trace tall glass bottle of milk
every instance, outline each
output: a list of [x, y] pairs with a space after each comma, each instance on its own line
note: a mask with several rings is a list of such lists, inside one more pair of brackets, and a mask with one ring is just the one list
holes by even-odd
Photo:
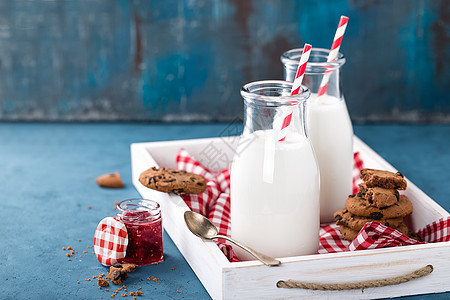
[[[320, 223], [319, 218], [319, 173], [315, 155], [308, 137], [305, 120], [305, 112], [306, 100], [311, 93], [304, 87], [299, 95], [290, 96], [292, 83], [284, 81], [271, 81], [267, 80], [246, 84], [241, 91], [245, 106], [244, 128], [237, 147], [231, 169], [231, 233], [232, 237], [263, 253], [275, 257], [297, 256], [316, 253], [318, 248]], [[235, 252], [241, 260], [255, 259], [236, 247]], [[291, 120], [285, 131], [281, 131], [282, 123], [291, 114]]]
[[[307, 122], [308, 130], [319, 165], [321, 186], [320, 195], [320, 203], [321, 207], [320, 218], [322, 223], [332, 222], [335, 211], [344, 207], [346, 198], [352, 193], [353, 147], [353, 129], [340, 84], [340, 68], [345, 64], [345, 58], [340, 52], [333, 62], [327, 62], [329, 50], [317, 48], [313, 48], [307, 65], [303, 84], [310, 89], [312, 94], [308, 101]], [[286, 81], [293, 81], [294, 79], [302, 49], [294, 49], [286, 52], [280, 57], [284, 67], [284, 75]], [[324, 95], [318, 96], [319, 87], [326, 82], [323, 77], [328, 77], [328, 84]]]

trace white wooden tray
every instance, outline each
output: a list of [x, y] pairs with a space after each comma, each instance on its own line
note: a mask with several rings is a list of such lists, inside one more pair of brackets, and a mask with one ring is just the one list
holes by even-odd
[[[142, 197], [158, 201], [162, 207], [163, 221], [165, 229], [213, 299], [221, 299], [320, 298], [379, 298], [450, 291], [450, 283], [448, 279], [450, 268], [450, 242], [437, 243], [329, 254], [319, 254], [284, 258], [280, 259], [282, 263], [279, 267], [268, 267], [257, 261], [238, 262], [230, 263], [219, 249], [214, 242], [202, 240], [191, 233], [185, 225], [183, 215], [189, 209], [181, 197], [152, 190], [142, 186], [138, 180], [140, 173], [150, 167], [155, 166], [175, 167], [175, 159], [179, 149], [183, 147], [192, 155], [198, 159], [211, 146], [231, 159], [237, 141], [236, 137], [170, 141], [166, 142], [137, 143], [131, 145], [132, 175], [133, 183]], [[395, 277], [406, 274], [430, 264], [435, 268], [430, 275], [411, 281], [397, 285], [359, 290], [335, 291], [318, 291], [302, 289], [289, 289], [277, 288], [276, 283], [280, 280], [292, 280], [321, 283], [344, 283]], [[414, 210], [409, 221], [412, 230], [417, 230], [432, 222], [450, 214], [446, 211], [408, 180], [408, 188], [406, 194], [413, 204]], [[359, 151], [365, 167], [396, 171], [393, 167], [355, 136], [354, 141], [354, 150]]]

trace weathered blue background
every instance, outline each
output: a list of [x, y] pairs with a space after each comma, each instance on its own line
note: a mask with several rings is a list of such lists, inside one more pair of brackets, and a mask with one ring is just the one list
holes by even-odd
[[238, 89], [245, 83], [253, 80], [282, 78], [282, 68], [279, 58], [281, 53], [291, 48], [300, 47], [306, 41], [317, 47], [330, 47], [340, 14], [350, 16], [350, 23], [341, 49], [348, 59], [343, 69], [343, 85], [350, 112], [354, 121], [417, 121], [450, 122], [450, 0], [402, 0], [392, 1], [358, 0], [349, 1], [325, 0], [282, 1], [278, 0], [245, 1], [239, 0], [210, 0], [110, 1], [106, 0], [30, 1], [0, 1], [0, 120], [124, 120], [185, 121], [230, 120], [242, 114], [242, 104]]

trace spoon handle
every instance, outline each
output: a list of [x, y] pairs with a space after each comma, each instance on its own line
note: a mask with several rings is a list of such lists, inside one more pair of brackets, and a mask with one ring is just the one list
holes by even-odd
[[217, 238], [221, 239], [225, 239], [233, 243], [246, 251], [268, 266], [277, 266], [281, 263], [280, 261], [261, 253], [251, 248], [246, 246], [227, 236], [221, 235], [216, 235], [211, 238], [215, 239]]

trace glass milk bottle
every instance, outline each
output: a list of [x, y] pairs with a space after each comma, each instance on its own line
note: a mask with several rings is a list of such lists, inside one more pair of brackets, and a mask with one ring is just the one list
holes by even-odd
[[[340, 84], [340, 68], [345, 64], [345, 57], [339, 52], [337, 59], [332, 62], [327, 62], [327, 58], [330, 51], [325, 49], [313, 48], [307, 66], [303, 82], [311, 91], [311, 96], [308, 100], [307, 119], [308, 130], [318, 162], [320, 171], [320, 204], [321, 210], [320, 215], [321, 223], [332, 222], [334, 212], [344, 207], [346, 199], [352, 192], [353, 150], [353, 129]], [[284, 67], [284, 73], [286, 81], [293, 81], [295, 76], [299, 59], [303, 49], [294, 49], [286, 52], [280, 57]], [[329, 76], [328, 84], [325, 95], [317, 97], [325, 73]]]
[[[305, 127], [305, 112], [306, 100], [310, 94], [306, 88], [302, 88], [300, 95], [290, 96], [292, 82], [269, 80], [246, 84], [241, 90], [245, 109], [244, 128], [237, 147], [231, 169], [231, 234], [233, 238], [263, 253], [273, 257], [284, 257], [317, 253], [319, 236], [319, 171], [313, 150]], [[280, 142], [280, 130], [285, 116], [292, 112], [292, 119], [285, 133], [285, 139]], [[234, 246], [235, 253], [242, 260], [255, 259]]]

